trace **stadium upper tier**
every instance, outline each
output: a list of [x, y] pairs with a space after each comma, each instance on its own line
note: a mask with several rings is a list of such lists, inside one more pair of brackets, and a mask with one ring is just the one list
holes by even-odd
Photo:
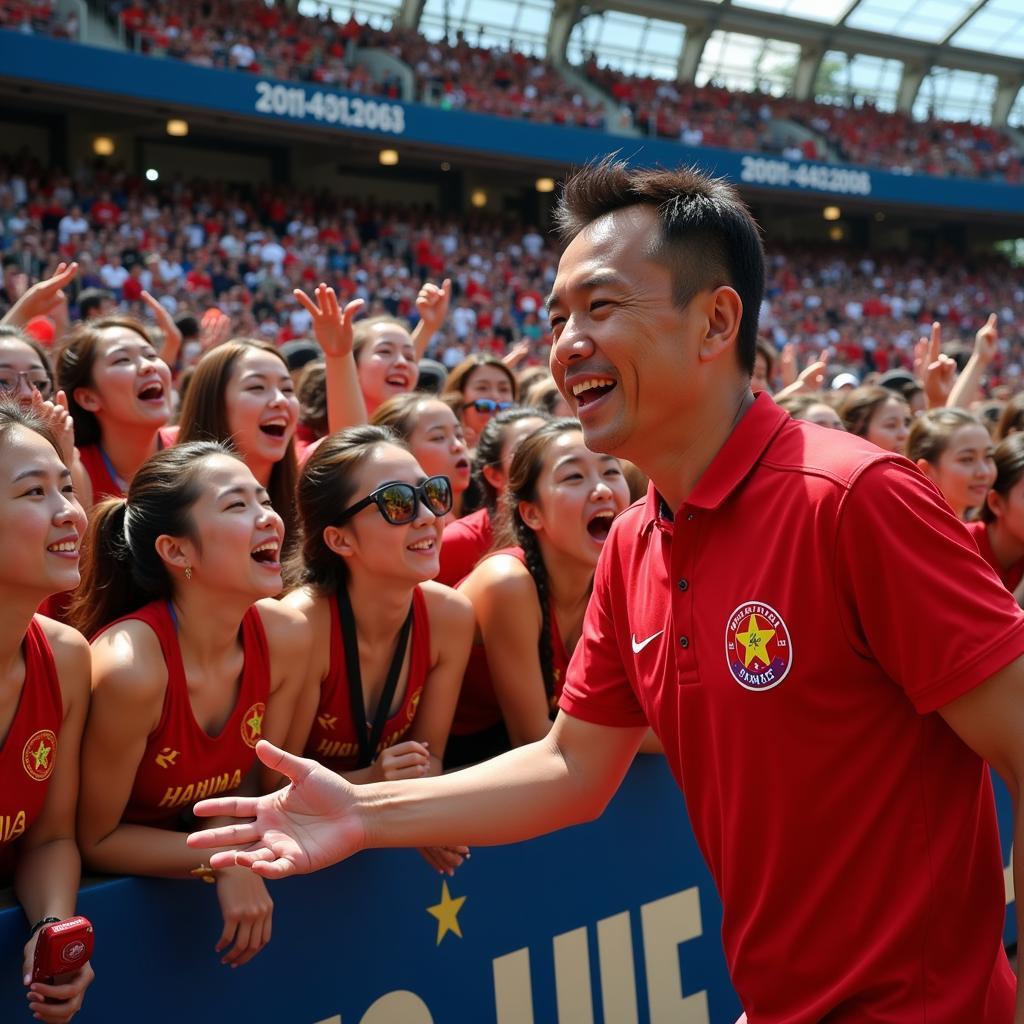
[[[518, 52], [475, 47], [459, 34], [447, 42], [432, 41], [409, 29], [378, 30], [351, 18], [345, 25], [328, 18], [305, 17], [256, 0], [106, 0], [103, 10], [112, 23], [119, 25], [129, 46], [140, 53], [249, 74], [330, 85], [353, 92], [385, 96], [537, 122], [676, 139], [688, 145], [782, 154], [791, 158], [849, 163], [900, 173], [977, 178], [1017, 183], [1024, 181], [1024, 153], [1008, 133], [968, 122], [916, 121], [904, 114], [882, 112], [869, 105], [846, 107], [627, 75], [592, 61], [565, 73], [550, 62]], [[49, 4], [30, 0], [0, 0], [0, 26], [76, 38], [77, 20], [57, 17]], [[370, 51], [384, 51], [391, 59], [383, 63], [366, 59]]]
[[[215, 303], [233, 318], [235, 331], [282, 342], [309, 334], [310, 318], [293, 300], [290, 290], [327, 281], [346, 298], [364, 297], [368, 311], [415, 318], [415, 296], [423, 280], [453, 278], [454, 295], [447, 323], [432, 352], [450, 363], [475, 349], [500, 351], [523, 340], [529, 343], [535, 360], [544, 361], [550, 339], [542, 304], [554, 279], [559, 249], [537, 229], [475, 214], [463, 217], [344, 199], [335, 193], [268, 185], [249, 188], [198, 180], [149, 183], [113, 164], [77, 168], [72, 177], [25, 156], [0, 158], [0, 248], [4, 265], [0, 315], [23, 273], [29, 281], [49, 275], [60, 260], [80, 262], [77, 287], [106, 287], [123, 308], [143, 314], [139, 293], [145, 287], [175, 312], [200, 312]], [[992, 311], [1000, 316], [1000, 352], [989, 372], [989, 384], [1019, 387], [1024, 371], [1024, 273], [1000, 258], [939, 249], [931, 259], [898, 252], [770, 246], [766, 295], [761, 317], [762, 334], [780, 348], [793, 342], [803, 363], [830, 349], [833, 369], [880, 370], [911, 363], [913, 344], [934, 318], [943, 322], [948, 340], [970, 339]]]

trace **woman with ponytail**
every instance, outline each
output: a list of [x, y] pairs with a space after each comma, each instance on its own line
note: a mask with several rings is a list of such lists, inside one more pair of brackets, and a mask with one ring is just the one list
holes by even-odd
[[278, 781], [256, 762], [254, 746], [261, 737], [298, 749], [295, 737], [310, 725], [294, 718], [304, 682], [308, 639], [304, 619], [272, 599], [282, 588], [280, 557], [284, 528], [264, 489], [240, 458], [219, 443], [203, 442], [178, 445], [154, 455], [136, 472], [126, 499], [108, 499], [93, 512], [81, 587], [71, 615], [92, 641], [93, 702], [83, 743], [79, 836], [84, 860], [93, 870], [215, 882], [224, 925], [215, 949], [235, 967], [253, 957], [269, 939], [272, 903], [263, 882], [240, 869], [212, 870], [185, 846], [193, 804], [202, 798], [231, 791], [266, 791]]
[[507, 486], [507, 478], [513, 455], [521, 440], [550, 420], [550, 416], [531, 408], [513, 407], [497, 414], [483, 428], [473, 458], [473, 482], [482, 499], [482, 507], [445, 526], [441, 552], [439, 582], [452, 586], [458, 584], [494, 545], [494, 521]]
[[31, 926], [20, 965], [30, 1010], [39, 1020], [56, 1023], [70, 1020], [81, 1006], [84, 993], [94, 974], [87, 963], [64, 985], [32, 983], [31, 974], [35, 948], [41, 928], [74, 915], [80, 871], [74, 819], [78, 788], [79, 747], [89, 701], [89, 647], [72, 628], [33, 613], [44, 598], [73, 589], [79, 583], [79, 548], [86, 521], [75, 495], [59, 441], [44, 421], [11, 398], [0, 402], [0, 604], [4, 625], [0, 639], [0, 887], [12, 886]]
[[1009, 435], [996, 446], [994, 453], [996, 476], [980, 512], [980, 519], [966, 523], [967, 530], [973, 535], [982, 555], [995, 571], [1008, 590], [1015, 593], [1024, 578], [1024, 432]]
[[81, 324], [70, 333], [55, 358], [58, 387], [65, 393], [74, 426], [75, 444], [87, 478], [79, 483], [79, 498], [87, 510], [104, 498], [124, 496], [137, 469], [149, 455], [173, 442], [173, 431], [165, 429], [171, 415], [171, 372], [160, 357], [144, 326], [132, 317], [113, 316]]
[[299, 404], [287, 365], [276, 348], [260, 341], [234, 340], [220, 345], [206, 353], [196, 366], [182, 405], [178, 442], [209, 441], [228, 443], [236, 450], [257, 480], [268, 492], [274, 508], [284, 521], [286, 544], [290, 544], [295, 532], [294, 492], [297, 473], [294, 440], [298, 422]]
[[[382, 427], [360, 426], [327, 436], [307, 461], [300, 476], [297, 499], [303, 543], [289, 574], [299, 586], [283, 600], [307, 619], [311, 636], [310, 684], [316, 709], [305, 753], [356, 783], [437, 775], [441, 770], [449, 729], [472, 638], [473, 616], [469, 601], [447, 587], [430, 582], [437, 573], [443, 519], [452, 505], [451, 487], [446, 476], [428, 476], [397, 435]], [[450, 873], [462, 860], [465, 849], [423, 850], [429, 864]]]
[[572, 419], [557, 419], [542, 426], [521, 441], [512, 460], [505, 499], [507, 513], [504, 546], [485, 557], [459, 587], [472, 603], [480, 627], [464, 680], [453, 732], [448, 765], [464, 764], [491, 756], [506, 747], [526, 744], [546, 736], [560, 694], [569, 658], [580, 636], [597, 561], [614, 517], [628, 505], [628, 487], [617, 459], [587, 450], [579, 423]]

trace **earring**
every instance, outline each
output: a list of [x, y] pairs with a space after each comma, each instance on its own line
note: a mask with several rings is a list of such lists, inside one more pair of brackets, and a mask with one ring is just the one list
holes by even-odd
[[193, 576], [192, 566], [185, 566], [184, 574], [186, 581], [191, 581]]

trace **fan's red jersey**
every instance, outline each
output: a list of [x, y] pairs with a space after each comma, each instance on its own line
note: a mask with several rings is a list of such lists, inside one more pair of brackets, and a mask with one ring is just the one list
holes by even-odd
[[[115, 478], [112, 467], [99, 444], [87, 444], [78, 448], [79, 457], [92, 485], [92, 498], [94, 505], [110, 497], [125, 497], [125, 492]], [[177, 440], [178, 427], [161, 428], [158, 434], [158, 450], [172, 446]]]
[[51, 649], [41, 625], [34, 618], [30, 624], [22, 647], [25, 667], [23, 686], [13, 719], [0, 748], [0, 879], [8, 879], [13, 860], [13, 844], [30, 828], [42, 811], [55, 762], [64, 709], [59, 683]]
[[202, 728], [193, 715], [176, 629], [168, 603], [161, 601], [152, 603], [118, 621], [140, 620], [156, 632], [164, 658], [168, 677], [161, 716], [155, 730], [149, 735], [122, 820], [130, 823], [166, 826], [176, 822], [182, 811], [202, 799], [220, 795], [235, 789], [255, 762], [255, 746], [262, 734], [262, 724], [270, 689], [270, 660], [263, 626], [255, 606], [247, 610], [241, 626], [244, 663], [236, 705], [217, 736], [211, 736]]
[[974, 539], [983, 558], [991, 566], [1008, 591], [1014, 591], [1024, 577], [1024, 558], [1005, 569], [999, 563], [992, 548], [986, 523], [978, 520], [964, 524]]
[[[485, 647], [482, 643], [473, 643], [468, 661], [450, 734], [462, 736], [482, 731], [491, 727], [502, 721], [502, 712], [494, 690]], [[565, 648], [558, 626], [553, 606], [549, 605], [550, 636], [552, 649], [553, 693], [551, 699], [552, 710], [556, 707], [561, 694], [569, 662], [569, 656]], [[520, 547], [509, 547], [492, 552], [486, 556], [509, 555], [516, 558], [525, 565], [525, 555]]]
[[444, 529], [440, 554], [440, 570], [435, 581], [453, 588], [464, 579], [491, 548], [494, 542], [493, 531], [490, 512], [487, 508], [483, 508], [450, 523]]
[[1016, 984], [1001, 943], [1005, 908], [1003, 868], [988, 767], [936, 713], [1024, 654], [1024, 617], [937, 491], [911, 463], [854, 437], [791, 419], [764, 394], [756, 399], [681, 507], [670, 511], [654, 490], [617, 519], [602, 553], [581, 639], [571, 663], [560, 706], [573, 717], [606, 726], [653, 726], [685, 795], [693, 830], [723, 900], [723, 942], [729, 969], [750, 1024], [1011, 1024]]
[[[329, 599], [331, 622], [329, 671], [321, 685], [320, 701], [306, 746], [305, 755], [338, 772], [352, 771], [358, 766], [359, 742], [352, 715], [345, 657], [345, 648], [336, 596]], [[385, 725], [374, 755], [401, 741], [412, 726], [430, 669], [430, 626], [426, 602], [420, 587], [413, 590], [413, 618], [409, 642], [410, 652], [407, 679], [400, 705]]]

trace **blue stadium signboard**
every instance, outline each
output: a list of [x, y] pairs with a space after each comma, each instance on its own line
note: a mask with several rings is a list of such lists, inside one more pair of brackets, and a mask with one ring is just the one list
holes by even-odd
[[696, 164], [743, 185], [782, 192], [819, 194], [823, 197], [854, 197], [913, 206], [1024, 215], [1024, 188], [999, 182], [894, 174], [867, 168], [785, 160], [779, 157], [717, 149], [688, 147], [663, 139], [631, 139], [595, 131], [514, 120], [350, 94], [313, 84], [277, 81], [237, 72], [196, 67], [186, 63], [94, 48], [69, 42], [0, 30], [0, 78], [42, 83], [115, 96], [130, 96], [185, 108], [320, 127], [323, 131], [374, 136], [383, 141], [407, 140], [445, 148], [534, 159], [556, 167], [581, 163], [617, 149], [636, 162], [667, 165]]
[[[95, 980], [78, 1021], [104, 1024], [143, 1016], [147, 1023], [275, 1021], [302, 1024], [733, 1024], [739, 1011], [720, 947], [721, 906], [689, 829], [683, 800], [662, 758], [640, 756], [601, 820], [515, 846], [477, 849], [453, 879], [442, 879], [412, 850], [370, 851], [318, 874], [270, 885], [275, 904], [271, 944], [250, 963], [236, 970], [221, 966], [213, 949], [221, 928], [213, 888], [192, 881], [116, 880], [83, 889], [78, 907], [96, 925]], [[19, 909], [0, 910], [0, 1021], [29, 1020], [18, 975], [26, 924]], [[1009, 796], [996, 786], [1003, 835], [1011, 835]], [[1014, 938], [1013, 914], [1008, 913], [1006, 939]]]

